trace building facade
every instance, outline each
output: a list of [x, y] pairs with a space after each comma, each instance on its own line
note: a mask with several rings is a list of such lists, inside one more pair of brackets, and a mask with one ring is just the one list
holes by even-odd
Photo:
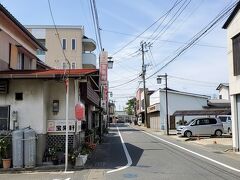
[[233, 148], [236, 152], [240, 150], [240, 62], [240, 25], [239, 27], [240, 21], [240, 2], [238, 2], [238, 3], [233, 11], [223, 26], [224, 29], [227, 29], [227, 50], [228, 58], [229, 70], [228, 68], [229, 73], [229, 77], [230, 97], [231, 103], [232, 123], [232, 130], [233, 144]]
[[167, 91], [168, 100], [167, 98], [168, 106], [166, 106], [166, 90], [164, 89], [160, 89], [156, 91], [150, 96], [150, 105], [148, 108], [148, 112], [150, 120], [150, 128], [152, 128], [158, 130], [166, 130], [167, 126], [167, 110], [168, 112], [168, 116], [169, 128], [171, 129], [175, 129], [176, 125], [175, 119], [172, 118], [175, 111], [182, 110], [202, 110], [204, 106], [208, 105], [207, 104], [207, 100], [211, 97], [208, 96], [189, 93], [177, 91], [169, 89]]
[[[31, 25], [25, 26], [37, 39], [37, 40], [45, 46], [48, 50], [47, 52], [43, 51], [38, 51], [37, 56], [44, 62], [50, 66], [57, 69], [73, 69], [92, 68], [96, 68], [96, 55], [92, 52], [96, 49], [96, 45], [95, 41], [89, 38], [84, 35], [84, 30], [82, 26], [56, 26], [56, 30], [54, 26], [40, 25]], [[65, 56], [66, 57], [62, 56], [64, 51]], [[69, 60], [69, 65], [68, 63], [65, 59]]]

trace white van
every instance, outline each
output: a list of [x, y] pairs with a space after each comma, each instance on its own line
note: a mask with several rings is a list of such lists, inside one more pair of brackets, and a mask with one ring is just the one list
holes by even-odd
[[205, 118], [197, 118], [192, 120], [185, 126], [183, 126], [176, 131], [180, 131], [182, 136], [191, 137], [191, 136], [210, 135], [221, 136], [223, 132], [223, 124], [219, 118], [209, 118], [203, 117]]
[[232, 134], [232, 124], [231, 115], [219, 115], [217, 116], [221, 121], [223, 123], [224, 133]]

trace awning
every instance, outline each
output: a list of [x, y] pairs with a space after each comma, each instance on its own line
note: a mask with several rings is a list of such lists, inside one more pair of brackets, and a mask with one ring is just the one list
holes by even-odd
[[174, 116], [197, 116], [212, 115], [230, 115], [231, 113], [231, 109], [209, 109], [205, 110], [191, 110], [175, 111], [173, 115]]
[[98, 70], [96, 69], [72, 69], [68, 70], [60, 69], [49, 69], [47, 70], [18, 70], [4, 71], [0, 71], [0, 79], [41, 79], [45, 78], [52, 79], [58, 79], [64, 76], [67, 76], [71, 78], [77, 78], [86, 75], [92, 74], [98, 72]]

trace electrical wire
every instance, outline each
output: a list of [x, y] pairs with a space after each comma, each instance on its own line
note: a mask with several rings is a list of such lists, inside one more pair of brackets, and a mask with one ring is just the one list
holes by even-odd
[[[69, 69], [68, 67], [69, 73], [70, 75], [70, 71], [71, 65], [67, 57], [63, 48], [63, 47], [59, 33], [55, 22], [51, 6], [50, 0], [48, 0], [48, 4], [51, 17], [51, 18], [53, 22], [54, 27], [58, 38], [59, 42], [62, 52], [63, 56], [64, 56], [64, 60], [68, 63]], [[64, 69], [64, 74], [63, 79], [65, 79], [66, 73], [66, 69]]]
[[97, 44], [99, 51], [102, 51], [103, 47], [102, 49], [102, 43], [101, 41], [100, 30], [98, 16], [96, 6], [95, 0], [91, 0], [89, 1], [90, 3], [90, 9], [92, 16], [93, 23], [94, 27], [95, 35], [97, 43]]
[[133, 39], [127, 43], [118, 50], [111, 55], [113, 56], [115, 55], [124, 49], [130, 44], [136, 40], [137, 39], [143, 34], [157, 23], [163, 18], [178, 5], [182, 0], [180, 2], [176, 3], [174, 3], [174, 4], [165, 14], [160, 17], [154, 22], [149, 26], [141, 33], [138, 35]]
[[111, 89], [122, 86], [126, 85], [133, 82], [139, 78], [139, 77], [140, 76], [136, 77], [135, 78], [130, 80], [126, 82], [115, 86], [109, 87], [109, 89]]
[[221, 20], [227, 16], [236, 5], [239, 1], [237, 1], [229, 6], [224, 8], [211, 22], [195, 35], [190, 41], [187, 45], [182, 48], [181, 49], [177, 54], [164, 65], [159, 69], [151, 75], [146, 78], [147, 79], [148, 79], [153, 76], [166, 67], [171, 63], [176, 60], [179, 56], [186, 52], [192, 45], [200, 40], [200, 38], [204, 36], [209, 31], [213, 28], [214, 28], [216, 24], [220, 22]]
[[[214, 48], [219, 48], [224, 49], [228, 48], [226, 46], [222, 46], [210, 44], [201, 44], [197, 43], [193, 45], [196, 46], [200, 46]], [[159, 39], [156, 41], [168, 42], [166, 43], [182, 44], [187, 44], [186, 42], [174, 41], [175, 40]], [[124, 33], [116, 31], [109, 30], [103, 29], [101, 30], [103, 31], [117, 34], [121, 34], [127, 36], [131, 36], [136, 37], [136, 35]], [[141, 38], [148, 39], [152, 39], [154, 38], [150, 38], [145, 36], [140, 36]], [[133, 48], [137, 48], [139, 47], [135, 47]]]

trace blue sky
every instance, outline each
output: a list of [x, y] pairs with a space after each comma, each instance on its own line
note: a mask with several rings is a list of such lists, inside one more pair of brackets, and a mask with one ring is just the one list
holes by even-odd
[[[219, 83], [224, 82], [228, 82], [227, 46], [226, 31], [222, 29], [223, 21], [210, 33], [205, 37], [196, 45], [175, 61], [158, 73], [159, 74], [169, 73], [169, 87], [177, 90], [208, 95], [212, 96], [217, 93], [216, 88]], [[171, 8], [176, 0], [96, 0], [100, 24], [103, 47], [112, 55], [137, 35], [144, 31], [149, 26]], [[206, 25], [226, 6], [234, 0], [185, 0], [190, 3], [183, 12], [166, 32], [157, 40], [153, 44], [150, 51], [147, 52], [145, 57], [147, 65], [147, 76], [153, 73], [163, 65], [161, 62], [169, 55], [174, 55], [175, 50], [182, 46], [186, 42]], [[109, 70], [109, 79], [110, 87], [116, 86], [137, 77], [140, 73], [141, 69], [141, 55], [135, 53], [140, 47], [141, 40], [148, 42], [152, 39], [147, 39], [154, 31], [161, 21], [157, 24], [147, 31], [142, 36], [118, 53], [113, 56], [113, 60], [115, 60], [114, 69]], [[72, 0], [66, 1], [54, 0], [50, 0], [56, 24], [61, 25], [83, 25], [85, 29], [85, 35], [94, 39], [95, 37], [90, 10], [89, 0]], [[30, 0], [0, 0], [1, 3], [24, 25], [52, 24], [47, 0], [36, 1]], [[112, 100], [116, 101], [117, 109], [123, 109], [126, 102], [130, 97], [134, 96], [138, 87], [142, 87], [141, 79], [140, 78], [135, 81], [125, 86], [110, 89], [113, 94]], [[147, 81], [147, 87], [153, 91], [163, 86], [156, 83], [157, 74]], [[165, 25], [166, 21], [160, 26], [160, 30]], [[137, 55], [132, 57], [128, 55]], [[204, 46], [210, 45], [215, 47]], [[171, 15], [166, 20], [170, 19]]]

